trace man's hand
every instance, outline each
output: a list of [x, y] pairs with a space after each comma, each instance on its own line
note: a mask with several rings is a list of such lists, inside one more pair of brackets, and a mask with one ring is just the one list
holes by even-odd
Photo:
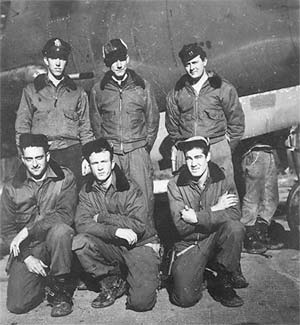
[[90, 166], [87, 160], [85, 159], [83, 159], [82, 162], [81, 168], [82, 172], [82, 176], [85, 176], [91, 172]]
[[20, 251], [20, 245], [28, 236], [28, 229], [25, 227], [15, 236], [10, 245], [10, 253], [14, 253], [13, 254], [15, 257], [19, 255]]
[[185, 208], [182, 210], [181, 211], [181, 218], [186, 222], [192, 224], [194, 224], [198, 222], [196, 214], [194, 210], [190, 208], [186, 205], [185, 204]]
[[119, 238], [124, 239], [128, 242], [129, 245], [132, 245], [136, 243], [137, 241], [137, 235], [133, 230], [124, 228], [118, 228], [116, 231], [115, 235]]
[[31, 255], [24, 260], [24, 262], [29, 272], [38, 274], [44, 277], [48, 276], [47, 275], [44, 269], [45, 268], [49, 267], [46, 265], [40, 260]]
[[224, 210], [235, 205], [239, 202], [238, 199], [237, 195], [233, 194], [228, 194], [228, 192], [226, 192], [226, 193], [219, 197], [217, 204], [211, 207], [211, 211], [217, 211]]

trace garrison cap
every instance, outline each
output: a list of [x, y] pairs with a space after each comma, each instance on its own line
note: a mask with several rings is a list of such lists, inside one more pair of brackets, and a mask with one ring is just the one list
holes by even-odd
[[206, 58], [206, 53], [198, 43], [190, 43], [192, 44], [184, 45], [183, 47], [178, 54], [181, 60], [184, 65], [189, 61], [196, 57], [196, 56], [200, 55], [200, 56], [202, 60], [205, 58]]
[[59, 38], [53, 38], [49, 40], [48, 40], [44, 47], [42, 51], [42, 53], [45, 57], [54, 58], [52, 59], [59, 58], [65, 60], [67, 60], [69, 55], [71, 51], [71, 47], [68, 43], [63, 40]]
[[128, 48], [125, 42], [121, 39], [112, 39], [102, 47], [104, 61], [107, 67], [111, 67], [111, 66], [114, 62], [118, 60], [122, 61], [126, 60], [128, 51]]
[[186, 151], [191, 150], [192, 148], [199, 147], [199, 145], [201, 149], [203, 147], [207, 148], [207, 152], [208, 150], [209, 152], [210, 146], [209, 138], [201, 136], [195, 136], [185, 140], [177, 142], [176, 146], [177, 146], [179, 150]]
[[46, 136], [43, 134], [37, 134], [25, 133], [20, 135], [19, 143], [19, 147], [22, 149], [29, 147], [43, 147], [46, 153], [49, 149], [48, 140]]
[[90, 155], [95, 152], [96, 153], [98, 153], [104, 151], [109, 151], [111, 155], [111, 159], [113, 156], [113, 148], [106, 139], [102, 138], [101, 138], [94, 140], [85, 144], [82, 148], [82, 152], [83, 156], [86, 160], [89, 160]]

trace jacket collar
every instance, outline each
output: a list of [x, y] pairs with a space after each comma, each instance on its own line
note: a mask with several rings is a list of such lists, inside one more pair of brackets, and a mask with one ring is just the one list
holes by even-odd
[[[47, 86], [50, 82], [48, 78], [47, 74], [39, 74], [34, 80], [34, 85], [36, 92], [38, 92]], [[77, 86], [73, 80], [67, 75], [65, 75], [64, 78], [60, 84], [71, 90], [76, 90], [77, 88]]]
[[[47, 176], [47, 178], [51, 178], [55, 181], [58, 181], [64, 179], [65, 177], [63, 170], [61, 168], [54, 160], [50, 159], [48, 166], [48, 170], [50, 168], [49, 172], [49, 176]], [[18, 188], [20, 188], [28, 178], [27, 176], [27, 172], [26, 168], [23, 163], [17, 171], [14, 177], [13, 178], [12, 183], [13, 187]]]
[[[113, 170], [114, 175], [113, 179], [115, 182], [114, 186], [115, 184], [116, 189], [118, 192], [122, 192], [128, 190], [130, 187], [129, 183], [124, 173], [116, 163], [115, 166]], [[86, 184], [86, 192], [88, 193], [92, 191], [93, 189], [93, 185], [96, 180], [94, 176], [91, 174], [90, 173], [87, 177]]]
[[[223, 172], [218, 165], [210, 161], [208, 163], [209, 175], [211, 182], [212, 183], [216, 183], [226, 178]], [[179, 186], [187, 186], [192, 184], [193, 180], [193, 178], [187, 167], [187, 165], [183, 165], [180, 169], [179, 171], [179, 175], [176, 183], [178, 187]]]
[[[207, 82], [211, 85], [210, 86], [216, 89], [221, 87], [222, 81], [221, 77], [217, 74], [213, 72], [208, 72], [208, 78]], [[178, 91], [187, 86], [188, 87], [190, 87], [192, 83], [191, 82], [191, 77], [187, 74], [185, 74], [178, 80], [175, 86], [175, 91]]]
[[[130, 69], [127, 69], [128, 78], [123, 82], [127, 84], [131, 81], [137, 86], [139, 86], [145, 89], [145, 83], [143, 79], [134, 71]], [[102, 80], [101, 79], [100, 88], [102, 90], [104, 90], [105, 86], [110, 82], [112, 82], [112, 78], [113, 72], [110, 70], [106, 72]]]

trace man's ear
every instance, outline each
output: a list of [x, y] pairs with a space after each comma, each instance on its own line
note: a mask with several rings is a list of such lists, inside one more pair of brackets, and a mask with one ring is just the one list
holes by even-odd
[[112, 160], [112, 170], [113, 170], [115, 166], [115, 162], [116, 161]]
[[47, 164], [49, 162], [50, 158], [50, 152], [48, 152], [50, 151], [46, 152], [46, 158]]
[[204, 58], [203, 62], [203, 66], [206, 66], [208, 61], [207, 62], [207, 58]]
[[45, 57], [43, 59], [46, 66], [48, 67], [49, 65], [48, 59], [49, 58]]
[[211, 159], [211, 154], [212, 153], [208, 152], [207, 157], [207, 161], [210, 161]]
[[126, 63], [128, 64], [130, 60], [129, 54], [128, 56], [127, 54]]

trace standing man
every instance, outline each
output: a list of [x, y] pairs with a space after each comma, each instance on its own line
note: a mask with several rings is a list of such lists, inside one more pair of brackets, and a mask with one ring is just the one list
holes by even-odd
[[82, 158], [81, 149], [81, 145], [86, 143], [94, 139], [90, 124], [88, 99], [87, 95], [83, 89], [75, 84], [65, 73], [69, 55], [71, 51], [71, 46], [66, 42], [59, 38], [51, 38], [45, 45], [42, 51], [44, 58], [44, 62], [48, 70], [46, 74], [42, 74], [35, 78], [34, 82], [28, 85], [24, 88], [16, 119], [16, 142], [19, 146], [19, 138], [22, 133], [31, 133], [35, 134], [42, 133], [48, 137], [50, 148], [51, 156], [58, 164], [69, 168], [74, 174], [77, 180], [78, 189], [81, 183], [81, 164]]
[[72, 297], [74, 290], [73, 282], [70, 275], [72, 258], [72, 240], [74, 233], [72, 226], [77, 200], [76, 182], [73, 173], [68, 169], [60, 166], [50, 158], [47, 139], [45, 135], [22, 134], [19, 139], [19, 146], [21, 153], [22, 164], [12, 180], [5, 184], [1, 198], [1, 243], [9, 246], [11, 266], [10, 265], [7, 292], [7, 307], [10, 312], [18, 314], [26, 313], [36, 307], [43, 301], [45, 293], [45, 284], [49, 287], [48, 301], [52, 306], [51, 316], [55, 317], [64, 316], [72, 312]]
[[153, 186], [153, 168], [149, 154], [156, 138], [159, 124], [159, 113], [157, 105], [149, 83], [142, 78], [135, 72], [128, 68], [129, 59], [127, 45], [120, 39], [113, 39], [103, 46], [103, 55], [105, 64], [110, 69], [104, 76], [102, 80], [95, 84], [91, 92], [91, 98], [90, 102], [91, 110], [91, 121], [93, 130], [96, 138], [102, 137], [108, 140], [114, 147], [114, 159], [124, 172], [126, 176], [134, 180], [141, 188], [147, 200], [149, 215], [153, 216], [154, 203]]
[[198, 135], [208, 137], [211, 144], [211, 159], [222, 168], [224, 169], [226, 177], [234, 183], [232, 159], [232, 153], [237, 145], [243, 134], [244, 130], [244, 114], [235, 89], [230, 83], [215, 73], [206, 71], [207, 59], [206, 53], [198, 43], [184, 45], [179, 54], [180, 58], [187, 73], [180, 78], [175, 87], [167, 96], [166, 121], [166, 127], [174, 145], [172, 149], [173, 171], [177, 171], [184, 162], [184, 157], [182, 152], [177, 152], [176, 142]]
[[[171, 215], [180, 237], [180, 241], [175, 244], [175, 259], [171, 271], [174, 283], [170, 295], [171, 302], [179, 306], [186, 307], [193, 306], [202, 298], [203, 276], [207, 264], [212, 269], [217, 272], [217, 276], [208, 281], [208, 291], [215, 300], [228, 307], [237, 307], [243, 305], [243, 301], [236, 293], [233, 288], [247, 287], [246, 281], [239, 273], [240, 259], [245, 228], [240, 221], [241, 216], [238, 197], [234, 185], [228, 182], [223, 172], [217, 165], [210, 161], [210, 146], [207, 138], [197, 136], [178, 143], [179, 150], [184, 152], [186, 163], [175, 178], [171, 179], [168, 185], [168, 193]], [[236, 274], [239, 274], [237, 279]]]
[[113, 159], [113, 149], [105, 139], [101, 138], [83, 146], [83, 155], [89, 162], [92, 174], [86, 184], [82, 188], [76, 214], [75, 223], [78, 234], [73, 240], [73, 248], [84, 270], [92, 276], [99, 284], [100, 293], [97, 298], [92, 301], [92, 308], [102, 308], [112, 305], [118, 297], [124, 294], [125, 288], [125, 279], [129, 286], [126, 308], [138, 311], [144, 311], [152, 309], [156, 302], [157, 289], [159, 284], [159, 243], [155, 228], [148, 216], [144, 196], [137, 184], [126, 177]]

